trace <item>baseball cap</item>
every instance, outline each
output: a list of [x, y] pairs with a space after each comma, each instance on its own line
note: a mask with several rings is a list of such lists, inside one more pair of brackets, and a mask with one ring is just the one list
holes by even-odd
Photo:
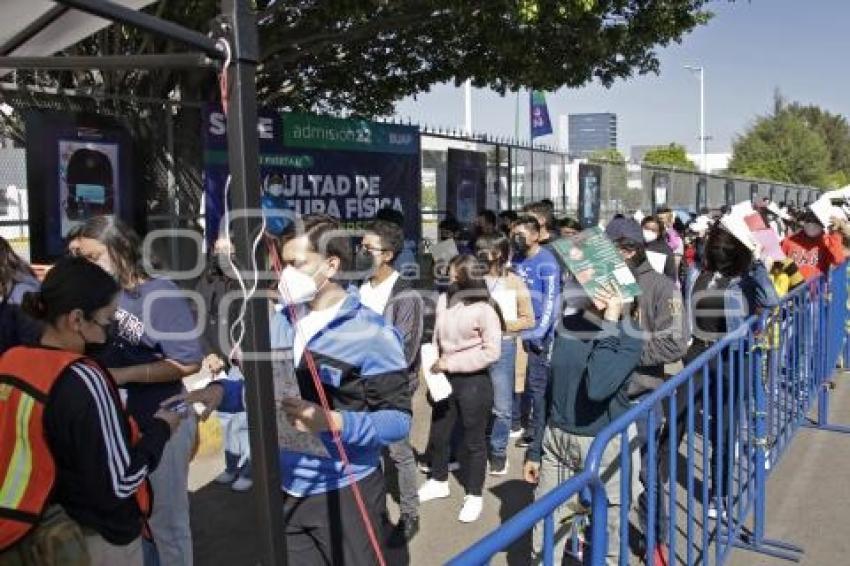
[[642, 245], [644, 241], [642, 229], [639, 223], [632, 218], [618, 217], [611, 220], [606, 227], [605, 233], [608, 238], [615, 242], [628, 242], [634, 244]]

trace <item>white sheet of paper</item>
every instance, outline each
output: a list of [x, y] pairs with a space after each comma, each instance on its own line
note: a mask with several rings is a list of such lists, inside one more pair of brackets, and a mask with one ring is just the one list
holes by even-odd
[[431, 368], [437, 360], [439, 356], [436, 347], [432, 344], [424, 344], [421, 348], [422, 369], [429, 392], [433, 400], [436, 402], [442, 401], [450, 396], [452, 392], [452, 387], [444, 373], [432, 373]]
[[[733, 207], [729, 214], [725, 215], [721, 218], [721, 225], [747, 247], [747, 248], [754, 252], [757, 246], [749, 228], [744, 220], [745, 215], [752, 212], [752, 208], [748, 203], [741, 203]], [[748, 206], [739, 206], [743, 204]], [[749, 212], [745, 212], [748, 208]]]
[[813, 203], [809, 207], [813, 213], [817, 216], [818, 220], [825, 226], [829, 226], [832, 214], [832, 203], [830, 199], [823, 196]]
[[667, 259], [667, 255], [659, 252], [651, 251], [647, 251], [646, 253], [648, 261], [654, 270], [663, 275]]

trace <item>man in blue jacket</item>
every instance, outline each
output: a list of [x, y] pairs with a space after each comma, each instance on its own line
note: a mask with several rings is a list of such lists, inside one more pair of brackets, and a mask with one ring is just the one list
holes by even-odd
[[[291, 564], [373, 565], [377, 562], [376, 551], [383, 552], [383, 525], [386, 515], [385, 483], [379, 462], [383, 448], [409, 436], [411, 409], [408, 367], [399, 333], [378, 314], [361, 304], [356, 293], [349, 293], [334, 279], [351, 266], [350, 238], [340, 232], [339, 221], [327, 216], [309, 215], [283, 236], [283, 270], [279, 287], [286, 320], [292, 330], [279, 334], [292, 336], [292, 354], [301, 398], [285, 398], [280, 406], [297, 430], [318, 434], [328, 455], [324, 457], [281, 448], [280, 457], [288, 558]], [[357, 482], [379, 549], [374, 548], [353, 491], [352, 483]], [[338, 431], [350, 464], [346, 470], [330, 430]], [[327, 420], [320, 404], [317, 379], [331, 408]]]
[[529, 288], [535, 319], [535, 327], [522, 333], [523, 346], [528, 355], [528, 361], [524, 394], [515, 396], [514, 402], [512, 436], [518, 436], [522, 421], [528, 421], [529, 409], [531, 413], [531, 420], [523, 437], [518, 440], [517, 446], [524, 447], [533, 443], [533, 431], [537, 429], [538, 419], [543, 412], [546, 388], [549, 377], [549, 358], [557, 315], [560, 309], [561, 269], [554, 255], [540, 244], [541, 227], [537, 219], [531, 215], [518, 218], [512, 230], [513, 255], [512, 267]]

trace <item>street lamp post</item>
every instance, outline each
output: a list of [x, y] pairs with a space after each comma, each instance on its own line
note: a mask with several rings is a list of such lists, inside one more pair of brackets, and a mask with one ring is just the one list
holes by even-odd
[[701, 168], [703, 172], [708, 171], [706, 160], [706, 146], [705, 125], [705, 91], [704, 87], [705, 83], [704, 78], [704, 66], [696, 66], [686, 65], [685, 68], [693, 72], [699, 72], [700, 90], [700, 136]]

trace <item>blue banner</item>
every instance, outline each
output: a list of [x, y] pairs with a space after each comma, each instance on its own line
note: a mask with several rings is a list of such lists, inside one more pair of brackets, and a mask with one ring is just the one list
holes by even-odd
[[[258, 118], [260, 176], [263, 208], [269, 233], [279, 234], [285, 228], [286, 216], [274, 216], [274, 210], [289, 210], [301, 215], [316, 213], [327, 214], [338, 218], [351, 227], [373, 218], [381, 208], [392, 208], [405, 215], [405, 246], [414, 250], [421, 238], [420, 194], [421, 190], [420, 144], [418, 127], [383, 124], [361, 120], [347, 120], [302, 114], [291, 114], [260, 110]], [[210, 107], [205, 114], [204, 126], [205, 130], [204, 187], [206, 198], [207, 241], [215, 241], [224, 211], [224, 188], [228, 173], [226, 129], [225, 117], [217, 107]]]
[[530, 96], [530, 115], [531, 135], [532, 139], [549, 134], [553, 132], [544, 93], [539, 91], [531, 91]]

